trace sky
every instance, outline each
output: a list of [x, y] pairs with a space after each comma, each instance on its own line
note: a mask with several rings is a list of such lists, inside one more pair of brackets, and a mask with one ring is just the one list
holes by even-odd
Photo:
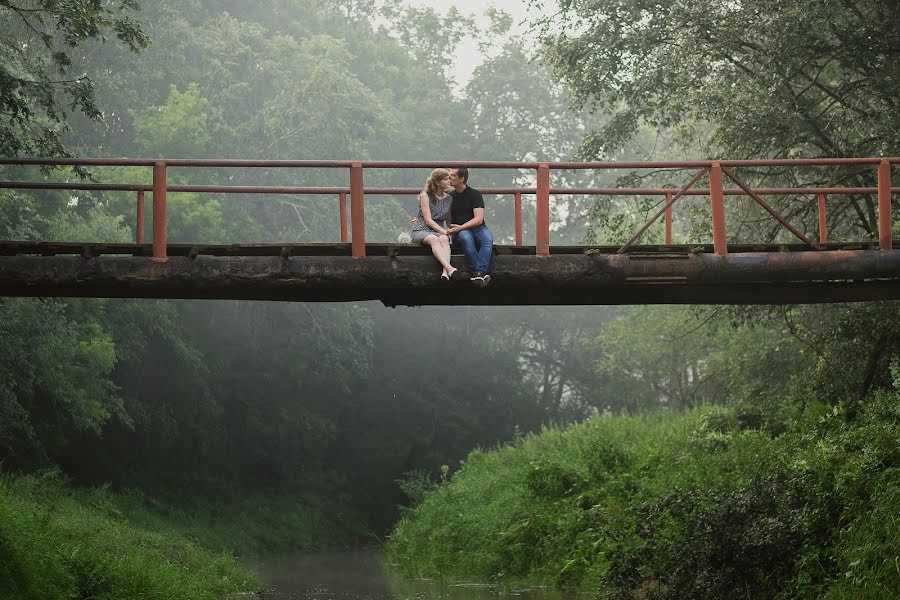
[[[441, 14], [445, 14], [450, 7], [454, 6], [463, 14], [473, 17], [479, 25], [487, 25], [489, 21], [487, 16], [488, 9], [492, 6], [511, 15], [514, 24], [513, 31], [521, 33], [525, 30], [520, 24], [527, 15], [529, 0], [406, 0], [406, 4], [416, 7], [431, 7]], [[482, 62], [484, 57], [480, 54], [478, 47], [474, 45], [461, 46], [457, 53], [458, 64], [467, 66], [456, 71], [460, 79], [457, 83], [459, 87], [464, 87], [470, 78], [475, 68]], [[502, 40], [498, 40], [497, 51], [502, 47]]]

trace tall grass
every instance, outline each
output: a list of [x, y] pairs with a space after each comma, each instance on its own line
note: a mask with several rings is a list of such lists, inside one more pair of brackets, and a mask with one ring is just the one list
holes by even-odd
[[755, 428], [749, 424], [762, 421], [730, 409], [709, 409], [678, 416], [663, 414], [639, 417], [602, 416], [570, 428], [551, 427], [496, 450], [471, 452], [463, 467], [400, 520], [388, 542], [387, 559], [410, 575], [547, 584], [598, 591], [606, 598], [896, 598], [900, 589], [900, 400], [895, 392], [875, 394], [851, 423], [839, 409], [818, 406], [789, 415], [775, 427]]
[[111, 494], [95, 490], [79, 500], [55, 472], [36, 475], [19, 476], [0, 475], [0, 599], [31, 600], [86, 599], [99, 600], [124, 598], [206, 600], [225, 598], [234, 593], [252, 591], [257, 588], [255, 576], [239, 567], [228, 554], [214, 554], [171, 531], [154, 532], [132, 524]]

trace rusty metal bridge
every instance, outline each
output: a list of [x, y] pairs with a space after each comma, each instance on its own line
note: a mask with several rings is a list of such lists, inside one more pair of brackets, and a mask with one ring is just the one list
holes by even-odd
[[[900, 158], [852, 158], [654, 162], [488, 162], [177, 159], [0, 158], [0, 165], [152, 168], [152, 184], [31, 181], [0, 181], [0, 188], [56, 190], [125, 191], [136, 193], [135, 242], [127, 244], [10, 240], [0, 241], [0, 296], [42, 296], [244, 299], [303, 301], [346, 301], [379, 300], [388, 305], [458, 304], [611, 304], [666, 303], [736, 304], [839, 302], [900, 298], [900, 251], [893, 250], [892, 194], [900, 194], [900, 188], [892, 187], [891, 170]], [[444, 283], [437, 277], [439, 267], [427, 248], [410, 244], [367, 243], [365, 235], [365, 196], [418, 194], [419, 188], [380, 188], [364, 186], [364, 172], [374, 169], [420, 169], [460, 166], [533, 172], [534, 187], [480, 189], [485, 194], [514, 196], [515, 244], [495, 245], [491, 287], [477, 288], [466, 279]], [[168, 243], [166, 194], [179, 192], [334, 196], [339, 204], [339, 237], [333, 243], [222, 245]], [[659, 197], [664, 205], [621, 246], [559, 246], [550, 244], [551, 200], [563, 195]], [[169, 169], [186, 167], [316, 169], [339, 169], [349, 173], [349, 187], [175, 185], [168, 182]], [[740, 169], [846, 166], [872, 170], [873, 187], [750, 188], [736, 173]], [[572, 188], [551, 186], [551, 172], [574, 169], [690, 169], [695, 172], [682, 188]], [[743, 244], [727, 243], [725, 197], [748, 196], [797, 239], [793, 244]], [[826, 199], [851, 195], [877, 197], [877, 241], [828, 242]], [[673, 244], [672, 239], [673, 206], [684, 196], [707, 196], [710, 204], [712, 240], [707, 244]], [[809, 197], [818, 210], [818, 231], [814, 241], [765, 202], [763, 196]], [[535, 245], [523, 245], [522, 196], [535, 197]], [[640, 245], [636, 242], [662, 218], [665, 244]], [[144, 194], [152, 194], [152, 242], [144, 244]], [[466, 270], [462, 256], [453, 256], [454, 265]], [[709, 187], [694, 187], [705, 180]]]

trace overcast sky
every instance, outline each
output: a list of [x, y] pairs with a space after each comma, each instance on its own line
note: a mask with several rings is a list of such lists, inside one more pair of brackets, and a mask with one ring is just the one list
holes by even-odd
[[[463, 14], [474, 18], [479, 25], [485, 26], [490, 22], [486, 16], [488, 9], [492, 6], [511, 15], [513, 19], [514, 30], [520, 33], [524, 30], [520, 25], [527, 13], [529, 0], [406, 0], [408, 5], [420, 7], [432, 7], [440, 14], [445, 14], [450, 7], [454, 6]], [[457, 72], [461, 80], [457, 82], [461, 88], [465, 85], [474, 70], [483, 60], [476, 45], [472, 44], [460, 48], [457, 56], [460, 68]], [[502, 45], [504, 40], [498, 40], [497, 46], [498, 52]]]

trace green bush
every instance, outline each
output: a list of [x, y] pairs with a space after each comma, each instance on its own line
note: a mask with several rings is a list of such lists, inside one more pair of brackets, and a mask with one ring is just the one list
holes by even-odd
[[18, 600], [67, 599], [116, 599], [127, 598], [213, 600], [238, 592], [256, 590], [254, 576], [237, 566], [227, 554], [216, 555], [170, 532], [155, 533], [132, 525], [111, 496], [102, 490], [91, 493], [88, 502], [79, 502], [56, 471], [19, 477], [0, 475], [0, 597]]
[[900, 398], [896, 392], [876, 392], [850, 414], [840, 405], [807, 403], [804, 411], [781, 410], [778, 419], [742, 407], [705, 409], [680, 416], [621, 417], [603, 416], [567, 429], [551, 428], [490, 452], [474, 451], [459, 472], [403, 517], [388, 540], [388, 560], [410, 574], [454, 578], [539, 583], [599, 591], [604, 598], [893, 598], [900, 589]]

